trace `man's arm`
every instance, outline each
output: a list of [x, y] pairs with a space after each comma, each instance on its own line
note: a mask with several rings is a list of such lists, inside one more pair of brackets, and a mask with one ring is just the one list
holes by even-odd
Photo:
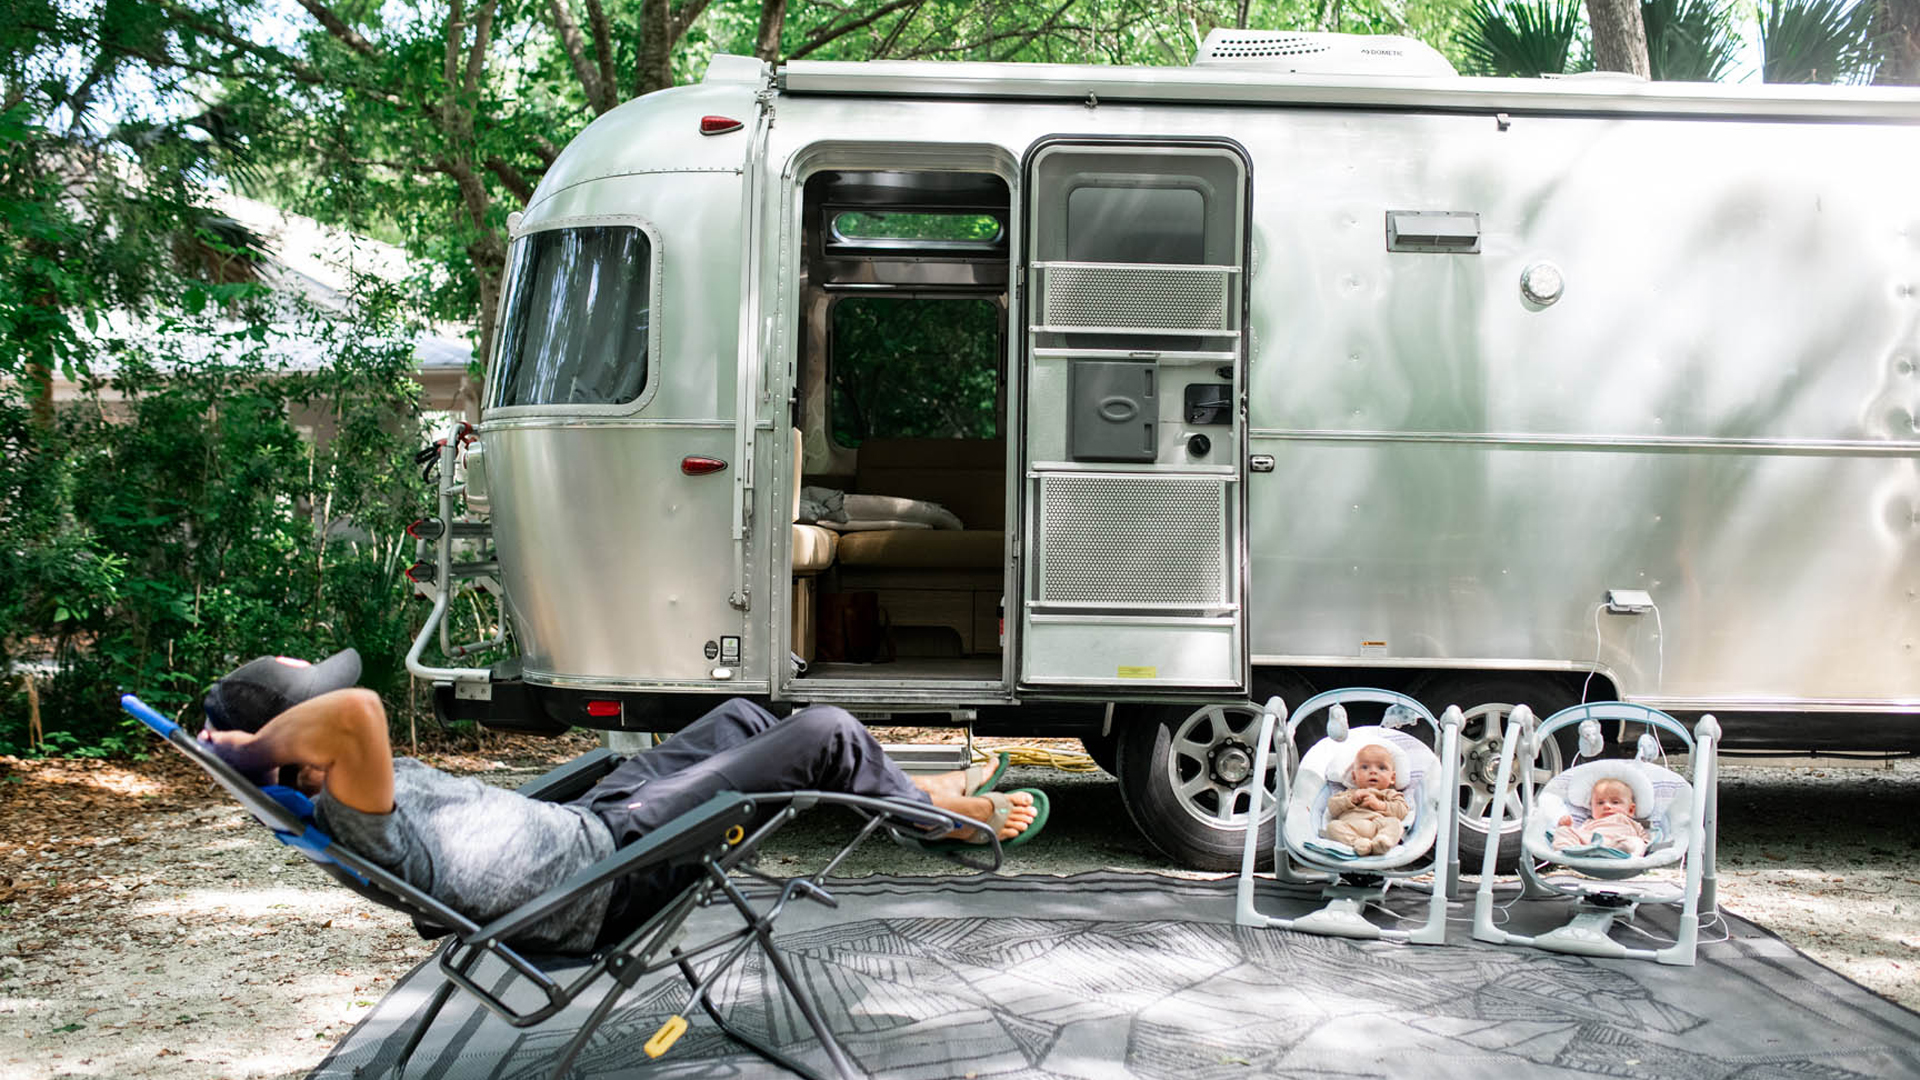
[[257, 732], [202, 730], [201, 739], [212, 744], [219, 755], [244, 773], [288, 764], [323, 770], [326, 791], [341, 804], [365, 813], [384, 814], [393, 809], [393, 768], [386, 716], [378, 695], [366, 689], [350, 688], [328, 692], [300, 703], [273, 718]]

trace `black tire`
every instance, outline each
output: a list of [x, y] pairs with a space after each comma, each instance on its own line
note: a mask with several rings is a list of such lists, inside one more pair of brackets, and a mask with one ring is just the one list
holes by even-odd
[[[1461, 778], [1459, 848], [1462, 873], [1479, 876], [1488, 842], [1488, 822], [1492, 807], [1492, 788], [1507, 719], [1515, 704], [1526, 703], [1540, 720], [1579, 700], [1561, 677], [1490, 674], [1440, 675], [1415, 688], [1413, 694], [1437, 716], [1449, 705], [1458, 705], [1468, 719], [1461, 733]], [[1495, 864], [1496, 873], [1515, 873], [1521, 850], [1519, 799], [1510, 793]], [[1535, 762], [1535, 775], [1540, 783], [1561, 770], [1571, 755], [1570, 749], [1556, 742], [1542, 748]]]
[[[1180, 865], [1202, 870], [1237, 870], [1241, 864], [1251, 792], [1252, 744], [1257, 735], [1259, 708], [1243, 701], [1209, 705], [1115, 710], [1116, 774], [1119, 778], [1123, 803], [1139, 831], [1163, 854]], [[1259, 850], [1271, 850], [1275, 816], [1270, 805], [1259, 824]], [[1270, 787], [1277, 762], [1270, 758], [1266, 781]]]
[[1079, 740], [1088, 756], [1105, 772], [1114, 776], [1118, 776], [1116, 760], [1118, 738], [1113, 732], [1103, 735], [1096, 734], [1082, 735]]

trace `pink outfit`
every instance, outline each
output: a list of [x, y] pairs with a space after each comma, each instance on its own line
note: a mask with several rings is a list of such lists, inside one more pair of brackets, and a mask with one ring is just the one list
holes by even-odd
[[1647, 851], [1649, 834], [1643, 823], [1623, 814], [1612, 814], [1569, 825], [1556, 826], [1551, 839], [1551, 846], [1556, 850], [1598, 844], [1627, 852], [1629, 856], [1636, 857], [1643, 855]]

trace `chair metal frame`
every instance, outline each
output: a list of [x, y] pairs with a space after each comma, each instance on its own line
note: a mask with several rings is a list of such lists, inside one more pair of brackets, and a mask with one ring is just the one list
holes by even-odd
[[[1463, 713], [1452, 705], [1437, 720], [1423, 704], [1404, 694], [1375, 688], [1350, 688], [1319, 693], [1288, 714], [1282, 698], [1268, 698], [1256, 738], [1251, 805], [1235, 899], [1235, 923], [1244, 926], [1294, 930], [1323, 935], [1429, 944], [1444, 944], [1448, 901], [1458, 897], [1458, 835], [1459, 733]], [[1438, 830], [1427, 854], [1408, 865], [1388, 868], [1342, 863], [1288, 845], [1285, 822], [1296, 771], [1304, 755], [1293, 742], [1301, 722], [1316, 713], [1351, 703], [1370, 703], [1407, 708], [1432, 731], [1439, 775], [1430, 782], [1439, 785], [1441, 810]], [[1260, 913], [1254, 901], [1259, 821], [1268, 797], [1276, 807], [1273, 844], [1274, 879], [1294, 885], [1324, 884], [1320, 893], [1331, 901], [1313, 913], [1289, 919]], [[1426, 920], [1412, 931], [1378, 926], [1364, 916], [1366, 903], [1381, 899], [1392, 881], [1409, 879], [1432, 873]], [[1261, 781], [1278, 733], [1281, 758], [1273, 792]], [[1344, 882], [1343, 875], [1378, 877], [1378, 885]], [[1288, 716], [1281, 732], [1275, 732], [1282, 715]]]
[[[676, 967], [690, 987], [689, 1006], [696, 1002], [727, 1036], [774, 1064], [811, 1080], [821, 1075], [724, 1018], [708, 996], [717, 978], [756, 946], [818, 1040], [835, 1076], [848, 1080], [861, 1076], [774, 941], [772, 927], [791, 901], [802, 899], [838, 907], [824, 879], [876, 831], [912, 848], [927, 834], [971, 827], [986, 830], [984, 823], [916, 802], [821, 791], [720, 794], [483, 926], [341, 844], [228, 765], [179, 725], [128, 693], [121, 705], [205, 771], [282, 843], [299, 851], [335, 881], [370, 901], [409, 915], [424, 937], [447, 936], [435, 959], [443, 980], [400, 1053], [393, 1075], [398, 1080], [455, 990], [463, 990], [515, 1029], [535, 1026], [567, 1008], [604, 974], [614, 981], [555, 1060], [553, 1080], [562, 1079], [623, 994], [649, 975]], [[674, 865], [697, 867], [699, 878], [615, 944], [582, 957], [534, 957], [510, 945], [511, 938], [582, 895], [631, 872]], [[805, 875], [777, 876], [758, 872], [750, 863], [762, 843], [805, 811], [820, 806], [843, 806], [864, 820], [854, 836], [819, 869]], [[625, 759], [601, 748], [552, 770], [517, 789], [530, 798], [558, 802], [580, 795]], [[475, 966], [491, 956], [540, 993], [540, 1004], [517, 1008], [475, 979]], [[741, 925], [694, 944], [681, 944], [684, 923], [698, 908], [728, 905], [740, 916]], [[991, 837], [978, 852], [942, 853], [973, 869], [995, 871], [1001, 864], [1001, 842]], [[676, 1014], [642, 1048], [650, 1058], [664, 1053], [686, 1028], [685, 1016]]]
[[[1510, 715], [1494, 790], [1503, 793], [1510, 781], [1519, 781], [1522, 829], [1532, 820], [1538, 795], [1532, 766], [1539, 747], [1557, 732], [1589, 720], [1641, 725], [1677, 737], [1690, 757], [1691, 814], [1687, 826], [1682, 892], [1678, 899], [1630, 895], [1610, 881], [1627, 880], [1645, 871], [1603, 879], [1552, 878], [1535, 865], [1523, 842], [1519, 869], [1522, 899], [1571, 899], [1577, 902], [1575, 919], [1559, 928], [1536, 936], [1510, 932], [1493, 922], [1498, 844], [1489, 843], [1484, 857], [1474, 911], [1473, 938], [1491, 943], [1528, 945], [1546, 950], [1592, 957], [1646, 959], [1669, 965], [1692, 966], [1695, 962], [1701, 911], [1716, 910], [1717, 749], [1722, 729], [1713, 714], [1703, 715], [1691, 733], [1679, 720], [1651, 706], [1622, 702], [1596, 702], [1571, 706], [1537, 722], [1528, 706], [1518, 705]], [[1623, 915], [1630, 920], [1640, 903], [1679, 904], [1679, 925], [1673, 944], [1657, 949], [1629, 947], [1609, 936], [1614, 922]], [[1506, 799], [1496, 798], [1488, 836], [1498, 836], [1505, 818]], [[1555, 861], [1549, 864], [1575, 869], [1575, 863]]]

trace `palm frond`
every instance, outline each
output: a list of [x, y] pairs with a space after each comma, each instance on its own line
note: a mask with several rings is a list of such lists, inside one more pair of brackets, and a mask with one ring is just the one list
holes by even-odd
[[1741, 44], [1733, 28], [1733, 7], [1729, 0], [1642, 0], [1642, 13], [1648, 40], [1652, 79], [1676, 81], [1718, 81], [1734, 70]]
[[1569, 69], [1573, 45], [1580, 21], [1580, 0], [1473, 0], [1462, 14], [1462, 25], [1455, 38], [1468, 72], [1476, 74], [1525, 77], [1565, 74]]
[[1878, 55], [1874, 31], [1876, 4], [1868, 0], [1763, 0], [1761, 11], [1762, 74], [1764, 81], [1778, 83], [1855, 83], [1871, 80]]

